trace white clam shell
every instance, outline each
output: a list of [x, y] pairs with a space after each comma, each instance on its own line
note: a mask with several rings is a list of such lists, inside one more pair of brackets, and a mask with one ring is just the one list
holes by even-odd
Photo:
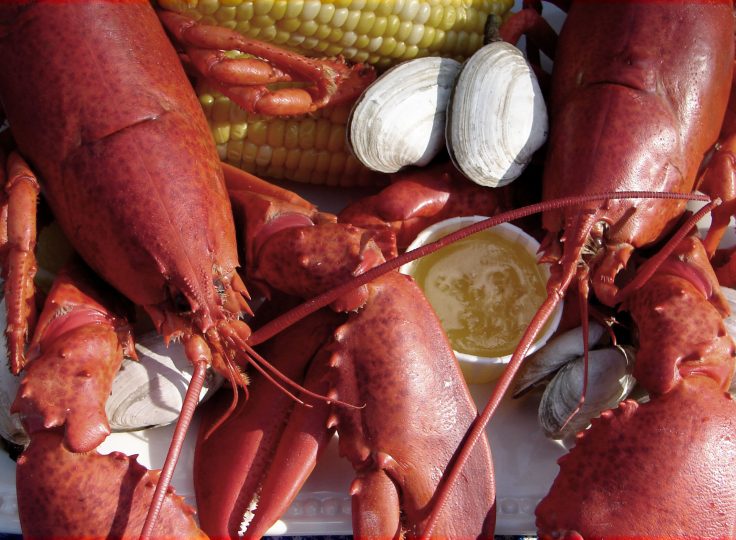
[[584, 367], [584, 357], [578, 357], [561, 368], [552, 379], [545, 390], [539, 405], [539, 418], [541, 426], [547, 435], [553, 438], [563, 438], [583, 430], [589, 425], [591, 419], [598, 416], [602, 411], [616, 407], [620, 401], [626, 398], [636, 383], [631, 373], [633, 362], [631, 353], [619, 347], [610, 347], [589, 352], [587, 377], [588, 383], [583, 402], [580, 406], [580, 400], [583, 395]]
[[[583, 327], [577, 327], [560, 334], [549, 340], [545, 346], [524, 360], [517, 374], [512, 396], [518, 397], [533, 387], [544, 383], [550, 379], [556, 371], [569, 362], [584, 354]], [[590, 348], [594, 348], [606, 334], [604, 326], [592, 320], [589, 324], [589, 331], [588, 340]]]
[[407, 166], [422, 166], [428, 164], [445, 146], [445, 119], [447, 106], [453, 85], [461, 67], [460, 63], [451, 59], [435, 57], [425, 57], [402, 63], [385, 72], [365, 90], [352, 109], [348, 125], [347, 139], [349, 147], [356, 158], [369, 168], [383, 173], [393, 173]]
[[[113, 382], [111, 394], [106, 403], [106, 411], [112, 430], [133, 430], [168, 424], [177, 421], [194, 367], [186, 357], [182, 343], [173, 342], [167, 347], [159, 334], [151, 333], [136, 338], [136, 351], [139, 357], [139, 362], [126, 359]], [[210, 371], [200, 396], [200, 401], [210, 395], [222, 382], [221, 377], [213, 375]]]
[[546, 106], [536, 77], [521, 51], [512, 45], [500, 40], [484, 46], [466, 61], [456, 83], [448, 110], [447, 127], [447, 143], [450, 155], [457, 168], [476, 183], [491, 187], [504, 186], [520, 176], [534, 154], [546, 141], [548, 133], [548, 120]]

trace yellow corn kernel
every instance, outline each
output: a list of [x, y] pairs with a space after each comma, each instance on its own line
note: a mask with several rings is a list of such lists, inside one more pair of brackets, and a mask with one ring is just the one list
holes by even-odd
[[[197, 90], [199, 100], [207, 117], [221, 159], [257, 175], [272, 179], [350, 186], [367, 185], [375, 183], [378, 176], [361, 165], [350, 155], [345, 142], [345, 131], [351, 105], [347, 104], [326, 108], [312, 114], [287, 118], [269, 117], [247, 113], [221, 94], [201, 85]], [[222, 120], [215, 122], [215, 114]]]
[[268, 127], [268, 123], [265, 121], [259, 120], [250, 124], [248, 131], [248, 141], [254, 144], [259, 147], [267, 144]]
[[226, 123], [221, 123], [219, 124], [212, 124], [211, 128], [216, 145], [217, 144], [223, 144], [230, 140], [230, 125]]
[[[483, 44], [484, 27], [489, 16], [500, 23], [514, 5], [514, 0], [200, 0], [196, 2], [181, 0], [159, 0], [159, 5], [164, 8], [187, 13], [196, 18], [235, 28], [247, 36], [289, 46], [304, 54], [321, 55], [341, 55], [350, 60], [371, 62], [382, 68], [422, 55], [439, 55], [463, 60]], [[465, 32], [468, 36], [458, 37], [459, 32]]]

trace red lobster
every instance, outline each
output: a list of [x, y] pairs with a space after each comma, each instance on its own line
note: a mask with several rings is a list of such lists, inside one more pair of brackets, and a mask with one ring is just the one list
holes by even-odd
[[[300, 407], [264, 379], [256, 379], [249, 388], [250, 398], [219, 426], [226, 403], [211, 402], [202, 423], [195, 458], [195, 488], [203, 530], [213, 537], [231, 537], [240, 532], [251, 538], [260, 538], [287, 509], [335, 431], [339, 434], [340, 453], [350, 460], [357, 474], [352, 486], [354, 534], [358, 537], [385, 538], [418, 534], [431, 510], [435, 488], [477, 412], [444, 331], [423, 295], [410, 278], [392, 271], [332, 302], [333, 310], [318, 311], [269, 342], [262, 352], [289, 375], [317, 393], [362, 406], [356, 409], [317, 403], [311, 408]], [[385, 230], [373, 231], [335, 222], [335, 216], [318, 212], [311, 204], [268, 186], [266, 195], [256, 193], [261, 187], [255, 178], [247, 186], [229, 185], [245, 243], [248, 277], [273, 293], [311, 298], [384, 261], [380, 248], [394, 236]], [[492, 537], [495, 520], [495, 493], [489, 447], [486, 440], [473, 449], [467, 479], [453, 489], [452, 498], [438, 525], [438, 535], [450, 538]], [[248, 512], [253, 517], [241, 531], [241, 523]]]
[[[693, 220], [632, 280], [622, 288], [627, 277], [623, 270], [634, 251], [665, 239], [683, 219], [684, 198], [666, 199], [666, 194], [690, 194], [695, 188], [701, 163], [718, 139], [731, 89], [734, 60], [734, 15], [731, 1], [685, 2], [607, 2], [594, 0], [573, 2], [557, 43], [549, 104], [551, 129], [543, 177], [544, 199], [550, 203], [542, 219], [548, 234], [543, 246], [546, 261], [552, 263], [552, 278], [548, 285], [548, 296], [526, 332], [479, 419], [473, 427], [455, 465], [446, 478], [447, 490], [456, 482], [464, 460], [500, 402], [529, 347], [572, 281], [576, 279], [583, 301], [587, 295], [589, 277], [598, 299], [612, 307], [631, 297], [678, 244]], [[575, 195], [616, 194], [602, 206], [595, 201], [568, 207], [555, 206], [553, 201]], [[671, 515], [651, 511], [636, 522], [642, 531], [650, 531]], [[635, 201], [619, 195], [629, 190], [663, 194], [663, 199], [647, 198]], [[709, 455], [692, 457], [702, 468], [713, 472], [719, 465]], [[719, 445], [714, 433], [705, 431], [699, 445]], [[713, 183], [702, 187], [715, 196], [725, 193], [727, 188]], [[696, 519], [682, 519], [691, 526], [686, 534], [700, 534]], [[664, 460], [658, 456], [647, 460], [647, 466], [656, 470]], [[730, 501], [732, 485], [718, 484], [724, 489], [723, 501]], [[682, 503], [677, 511], [702, 510], [694, 500], [687, 510]], [[732, 510], [727, 502], [713, 510], [715, 514]], [[632, 452], [640, 439], [631, 433]], [[614, 528], [596, 534], [614, 535], [619, 532]], [[445, 492], [436, 496], [441, 510]], [[602, 426], [589, 437], [601, 437]], [[426, 535], [433, 531], [433, 522], [430, 518]], [[567, 467], [561, 477], [575, 474]], [[573, 531], [578, 526], [573, 522], [565, 525]], [[672, 450], [658, 448], [663, 456]], [[601, 507], [608, 502], [596, 499]], [[560, 496], [559, 505], [568, 503]], [[633, 499], [632, 509], [640, 499]]]
[[[244, 384], [239, 365], [247, 360], [249, 328], [238, 318], [249, 311], [246, 288], [235, 270], [238, 265], [233, 219], [220, 164], [205, 117], [176, 54], [148, 0], [121, 2], [96, 0], [88, 2], [5, 2], [0, 7], [0, 96], [17, 148], [39, 174], [40, 184], [31, 173], [11, 174], [6, 185], [7, 198], [3, 202], [3, 273], [8, 310], [8, 339], [12, 370], [17, 374], [26, 364], [24, 349], [29, 326], [33, 321], [33, 289], [36, 198], [41, 191], [55, 218], [80, 255], [97, 274], [146, 312], [166, 341], [181, 338], [195, 369], [191, 397], [195, 400], [207, 366], [211, 365], [235, 386]], [[143, 534], [151, 534], [158, 509], [162, 504], [194, 402], [186, 402]], [[86, 479], [89, 473], [77, 468], [78, 480]], [[11, 167], [19, 163], [14, 155]]]

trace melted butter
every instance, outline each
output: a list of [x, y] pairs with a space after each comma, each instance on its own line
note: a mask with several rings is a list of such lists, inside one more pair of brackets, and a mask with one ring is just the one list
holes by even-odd
[[545, 278], [536, 262], [536, 258], [524, 248], [491, 231], [483, 231], [424, 257], [415, 263], [413, 275], [437, 313], [455, 350], [476, 356], [495, 357], [511, 354], [534, 314], [546, 297]]

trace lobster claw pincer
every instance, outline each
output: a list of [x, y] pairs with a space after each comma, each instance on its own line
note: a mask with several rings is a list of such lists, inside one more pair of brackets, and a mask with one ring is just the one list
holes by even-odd
[[[104, 408], [125, 351], [134, 355], [128, 322], [112, 309], [109, 289], [103, 289], [81, 266], [69, 265], [62, 270], [49, 293], [31, 344], [32, 352], [12, 410], [20, 414], [23, 425], [30, 437], [30, 444], [19, 457], [16, 478], [19, 517], [24, 535], [30, 538], [57, 538], [62, 530], [65, 537], [76, 538], [129, 537], [139, 535], [161, 472], [148, 470], [131, 457], [118, 452], [104, 456], [95, 450], [111, 431]], [[165, 497], [155, 534], [171, 537], [202, 538], [202, 534], [193, 518], [194, 512], [179, 496], [169, 492]]]

